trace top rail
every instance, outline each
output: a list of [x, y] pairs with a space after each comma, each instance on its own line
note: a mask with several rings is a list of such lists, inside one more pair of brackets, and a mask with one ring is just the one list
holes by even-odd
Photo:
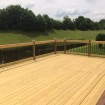
[[49, 40], [47, 41], [36, 41], [36, 45], [41, 44], [53, 43], [55, 41], [53, 40]]
[[89, 43], [89, 40], [66, 40], [66, 42], [70, 42], [81, 43]]
[[[33, 42], [28, 42], [26, 43], [22, 43], [12, 44], [0, 45], [0, 49], [5, 48], [19, 47], [24, 46], [28, 46], [33, 45]], [[67, 38], [66, 42], [79, 43], [89, 43], [89, 40], [68, 40]], [[36, 45], [43, 44], [54, 43], [55, 41], [55, 40], [49, 40], [45, 41], [36, 41], [35, 43]], [[104, 44], [105, 44], [105, 41], [91, 41], [91, 43]], [[65, 41], [64, 40], [56, 40], [56, 43], [57, 41], [59, 43], [60, 41], [61, 43]]]
[[33, 43], [31, 42], [26, 42], [28, 43], [24, 43], [12, 44], [0, 45], [0, 49], [5, 48], [10, 48], [15, 47], [28, 46], [33, 45]]
[[[20, 47], [23, 46], [28, 46], [33, 45], [33, 42], [28, 42], [26, 43], [22, 43], [12, 44], [0, 45], [0, 49], [5, 48]], [[53, 43], [55, 41], [53, 40], [50, 40], [46, 41], [38, 41], [37, 40], [36, 45], [41, 44]]]
[[103, 44], [105, 44], [105, 41], [91, 41], [91, 43]]
[[61, 43], [65, 41], [61, 39], [60, 40], [56, 40], [56, 42], [59, 42], [57, 43], [61, 42]]

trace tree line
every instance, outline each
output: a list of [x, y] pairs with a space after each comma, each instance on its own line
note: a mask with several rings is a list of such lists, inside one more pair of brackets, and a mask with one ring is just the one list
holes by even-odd
[[105, 28], [105, 19], [102, 19], [98, 22], [96, 22], [88, 18], [82, 17], [84, 16], [80, 16], [77, 18], [72, 20], [67, 16], [64, 17], [62, 21], [53, 19], [54, 18], [50, 18], [48, 15], [44, 14], [46, 15], [36, 15], [30, 10], [26, 8], [26, 9], [21, 7], [20, 5], [13, 5], [9, 6], [3, 9], [0, 9], [0, 30], [14, 30], [31, 31], [45, 31], [54, 29], [61, 30], [61, 29], [64, 30], [85, 30], [83, 31], [88, 30], [104, 30]]

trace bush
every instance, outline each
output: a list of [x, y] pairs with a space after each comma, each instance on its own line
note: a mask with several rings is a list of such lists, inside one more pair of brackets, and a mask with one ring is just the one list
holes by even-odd
[[[105, 41], [105, 34], [101, 34], [101, 33], [96, 36], [96, 41]], [[102, 48], [103, 47], [102, 44], [99, 44], [99, 47]]]
[[105, 41], [105, 34], [101, 34], [101, 33], [96, 36], [96, 41]]

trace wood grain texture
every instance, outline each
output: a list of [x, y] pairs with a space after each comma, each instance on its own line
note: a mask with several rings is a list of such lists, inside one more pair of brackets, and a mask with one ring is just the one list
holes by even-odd
[[19, 47], [24, 46], [30, 46], [34, 44], [32, 42], [28, 42], [26, 43], [22, 43], [12, 44], [0, 45], [0, 49], [7, 48]]
[[[22, 43], [12, 44], [0, 45], [0, 49], [7, 48], [19, 47], [24, 46], [29, 46], [33, 45], [33, 42], [28, 42], [26, 43]], [[49, 40], [45, 41], [36, 41], [37, 46], [38, 44], [42, 44], [53, 43], [55, 41], [53, 40]]]
[[101, 44], [105, 44], [105, 41], [90, 41], [93, 43]]
[[0, 74], [0, 105], [96, 105], [97, 102], [101, 96], [105, 89], [105, 59], [103, 58], [89, 57], [76, 55], [72, 55], [68, 54], [69, 55], [61, 54], [57, 54], [55, 55], [51, 55], [46, 57], [40, 58], [35, 61], [23, 66], [14, 68], [8, 71], [4, 72]]
[[78, 43], [89, 43], [89, 40], [68, 40], [65, 42], [69, 42]]

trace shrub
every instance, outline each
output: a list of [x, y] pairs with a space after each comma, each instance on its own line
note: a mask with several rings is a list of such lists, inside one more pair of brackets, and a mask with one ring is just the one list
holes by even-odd
[[[105, 34], [101, 34], [101, 33], [96, 36], [96, 41], [105, 41]], [[99, 47], [102, 48], [103, 47], [102, 44], [99, 44]]]
[[101, 34], [101, 33], [96, 36], [96, 41], [105, 41], [105, 34]]

